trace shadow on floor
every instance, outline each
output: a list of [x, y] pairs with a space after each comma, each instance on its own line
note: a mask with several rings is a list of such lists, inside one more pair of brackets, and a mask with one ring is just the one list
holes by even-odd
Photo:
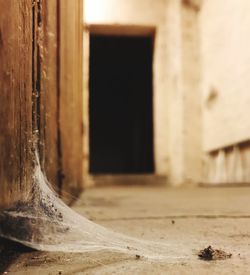
[[10, 266], [21, 254], [26, 253], [33, 251], [32, 249], [24, 246], [15, 242], [13, 242], [3, 238], [0, 238], [0, 274], [3, 274]]

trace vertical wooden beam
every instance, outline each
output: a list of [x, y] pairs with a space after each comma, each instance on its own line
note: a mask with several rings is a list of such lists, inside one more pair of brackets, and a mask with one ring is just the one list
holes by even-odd
[[26, 0], [0, 0], [0, 10], [4, 12], [0, 19], [0, 100], [1, 104], [0, 113], [0, 207], [6, 207], [19, 200], [23, 200], [30, 189], [32, 180], [33, 158], [31, 151], [34, 143], [34, 135], [38, 131], [38, 145], [43, 168], [48, 178], [54, 185], [76, 195], [82, 187], [82, 75], [82, 0], [42, 0], [38, 1]]
[[59, 187], [60, 184], [58, 176], [60, 172], [60, 157], [58, 151], [59, 136], [58, 133], [58, 116], [59, 108], [58, 104], [59, 86], [59, 27], [58, 0], [48, 0], [50, 1], [40, 0], [40, 5], [41, 19], [38, 28], [38, 40], [40, 69], [40, 133], [40, 153], [43, 166], [46, 175], [55, 188]]
[[82, 134], [83, 130], [82, 121], [82, 26], [83, 0], [49, 0], [51, 1], [40, 0], [41, 10], [41, 20], [39, 44], [41, 67], [41, 131], [40, 146], [46, 174], [50, 182], [57, 188], [58, 192], [64, 191], [64, 194], [77, 195], [82, 187], [82, 145], [83, 141]]
[[0, 208], [7, 207], [12, 203], [24, 198], [29, 190], [31, 181], [32, 167], [31, 149], [32, 145], [32, 32], [32, 1], [0, 0], [0, 8], [1, 12], [0, 23], [0, 58], [1, 62], [0, 71], [0, 100], [1, 104], [0, 113]]
[[66, 192], [74, 195], [78, 194], [83, 185], [83, 177], [82, 173], [83, 167], [83, 134], [82, 109], [83, 105], [82, 90], [82, 77], [83, 73], [82, 66], [82, 57], [83, 47], [82, 43], [83, 37], [82, 23], [83, 17], [83, 4], [82, 0], [74, 0], [70, 1], [66, 0], [61, 0], [60, 3], [60, 82], [60, 124], [62, 163], [62, 169], [64, 176], [62, 188]]

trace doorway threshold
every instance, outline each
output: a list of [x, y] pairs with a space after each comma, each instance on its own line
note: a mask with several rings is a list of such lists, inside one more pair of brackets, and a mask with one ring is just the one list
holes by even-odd
[[167, 184], [167, 178], [166, 176], [151, 174], [103, 174], [93, 175], [93, 174], [88, 176], [88, 186], [102, 186], [119, 185], [123, 186], [124, 185], [133, 186], [131, 185], [139, 186], [137, 185], [148, 186], [163, 186]]

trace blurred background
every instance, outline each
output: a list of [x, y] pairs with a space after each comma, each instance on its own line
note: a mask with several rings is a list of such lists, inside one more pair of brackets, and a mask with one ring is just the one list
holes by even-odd
[[250, 18], [248, 13], [249, 3], [243, 0], [239, 3], [233, 0], [218, 1], [214, 0], [98, 0], [8, 1], [0, 0], [0, 6], [3, 13], [0, 23], [1, 91], [0, 142], [1, 158], [0, 162], [1, 202], [2, 207], [22, 198], [30, 188], [33, 165], [32, 156], [37, 148], [43, 170], [58, 192], [66, 199], [67, 195], [77, 196], [85, 187], [116, 184], [137, 185], [192, 186], [197, 185], [246, 184], [250, 182], [250, 130], [249, 109], [250, 100], [249, 39]]
[[[89, 219], [119, 232], [169, 245], [168, 255], [165, 262], [147, 262], [139, 255], [132, 259], [123, 260], [116, 255], [99, 252], [83, 258], [81, 254], [53, 254], [30, 251], [18, 258], [17, 247], [0, 239], [0, 273], [11, 270], [20, 274], [79, 274], [87, 270], [89, 274], [195, 274], [228, 274], [232, 271], [236, 274], [249, 274], [250, 242], [249, 198], [250, 168], [250, 0], [0, 0], [0, 235], [12, 239], [23, 241], [22, 236], [28, 234], [30, 243], [35, 240], [55, 242], [57, 233], [54, 228], [56, 205], [62, 204], [52, 193], [43, 199], [47, 187], [41, 176], [38, 180], [34, 175], [37, 168], [41, 167], [43, 173], [61, 198], [76, 211]], [[233, 257], [231, 264], [227, 261], [209, 265], [197, 261], [197, 251], [210, 245], [221, 247]], [[96, 238], [94, 224], [92, 232], [86, 231], [94, 245], [100, 245], [99, 241], [103, 236]], [[78, 217], [80, 225], [88, 222]], [[52, 235], [48, 236], [43, 227], [51, 231]], [[59, 225], [66, 226], [60, 218]], [[55, 206], [50, 200], [51, 196], [55, 201]], [[58, 215], [63, 218], [64, 211]]]
[[[195, 0], [177, 1], [144, 1], [85, 0], [84, 55], [84, 68], [85, 98], [90, 98], [84, 112], [85, 138], [88, 155], [85, 171], [94, 184], [110, 181], [116, 182], [136, 181], [158, 183], [166, 183], [173, 185], [205, 183], [213, 184], [250, 183], [250, 153], [249, 149], [250, 123], [248, 116], [250, 100], [250, 94], [248, 90], [250, 78], [248, 61], [249, 57], [248, 48], [250, 41], [248, 37], [249, 26], [247, 8], [248, 2]], [[100, 174], [113, 176], [112, 178], [102, 177], [95, 177]], [[116, 176], [122, 174], [123, 178]]]

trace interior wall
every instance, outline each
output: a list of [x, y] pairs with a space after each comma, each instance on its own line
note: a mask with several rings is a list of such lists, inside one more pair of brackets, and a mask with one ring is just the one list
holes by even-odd
[[184, 183], [200, 183], [202, 180], [202, 162], [203, 158], [202, 145], [202, 114], [201, 103], [202, 99], [201, 84], [201, 54], [200, 50], [201, 46], [200, 35], [200, 10], [201, 6], [199, 0], [188, 1], [184, 0], [182, 3], [181, 15], [182, 19], [182, 82], [184, 109], [183, 115], [184, 131], [183, 135], [184, 153]]
[[176, 185], [180, 184], [197, 183], [202, 180], [202, 122], [201, 99], [201, 85], [200, 40], [199, 20], [200, 14], [200, 1], [196, 0], [191, 0], [187, 1], [181, 0], [168, 0], [166, 7], [166, 24], [167, 28], [166, 37], [167, 44], [166, 69], [166, 88], [168, 91], [168, 112], [169, 126], [168, 131], [169, 171], [169, 180], [171, 184]]
[[204, 148], [207, 152], [244, 141], [250, 140], [250, 108], [250, 94], [249, 90], [250, 84], [250, 71], [249, 67], [250, 53], [249, 49], [250, 45], [249, 27], [250, 25], [250, 2], [247, 0], [236, 1], [232, 0], [224, 0], [220, 1], [214, 0], [205, 0], [203, 4], [201, 21], [202, 29], [203, 82], [203, 99], [204, 121], [204, 132], [203, 136]]
[[204, 117], [203, 122], [204, 127], [203, 134], [203, 144], [204, 150], [208, 155], [206, 163], [206, 179], [208, 183], [235, 183], [250, 182], [249, 166], [250, 164], [249, 144], [250, 136], [250, 113], [249, 109], [250, 103], [250, 72], [249, 67], [250, 53], [249, 49], [250, 43], [249, 29], [250, 23], [250, 4], [248, 0], [237, 1], [231, 0], [215, 1], [217, 0], [205, 0], [202, 7], [201, 23], [203, 67], [203, 98], [202, 105]]
[[167, 48], [167, 53], [165, 58], [166, 66], [166, 83], [168, 91], [167, 105], [168, 113], [167, 111], [169, 129], [168, 134], [168, 141], [167, 143], [169, 155], [168, 164], [168, 171], [169, 181], [173, 184], [179, 184], [183, 183], [184, 173], [184, 159], [183, 152], [184, 146], [182, 136], [183, 138], [183, 99], [181, 75], [182, 75], [182, 58], [181, 51], [182, 47], [181, 30], [181, 2], [177, 0], [172, 0], [167, 2], [165, 11], [166, 13], [166, 36], [165, 36]]
[[245, 183], [250, 184], [250, 142], [245, 142], [239, 144], [218, 150], [211, 153], [207, 154], [206, 169], [206, 174], [204, 179], [205, 183], [212, 184], [239, 184]]
[[166, 106], [168, 90], [166, 88], [166, 44], [167, 42], [165, 38], [166, 34], [166, 11], [166, 0], [136, 0], [138, 1], [130, 0], [87, 0], [85, 8], [86, 12], [85, 21], [88, 24], [114, 25], [116, 24], [127, 25], [156, 26], [154, 61], [154, 82], [153, 86], [154, 102], [154, 144], [156, 173], [162, 175], [166, 175], [168, 164], [168, 148], [166, 144], [168, 137], [168, 114]]

